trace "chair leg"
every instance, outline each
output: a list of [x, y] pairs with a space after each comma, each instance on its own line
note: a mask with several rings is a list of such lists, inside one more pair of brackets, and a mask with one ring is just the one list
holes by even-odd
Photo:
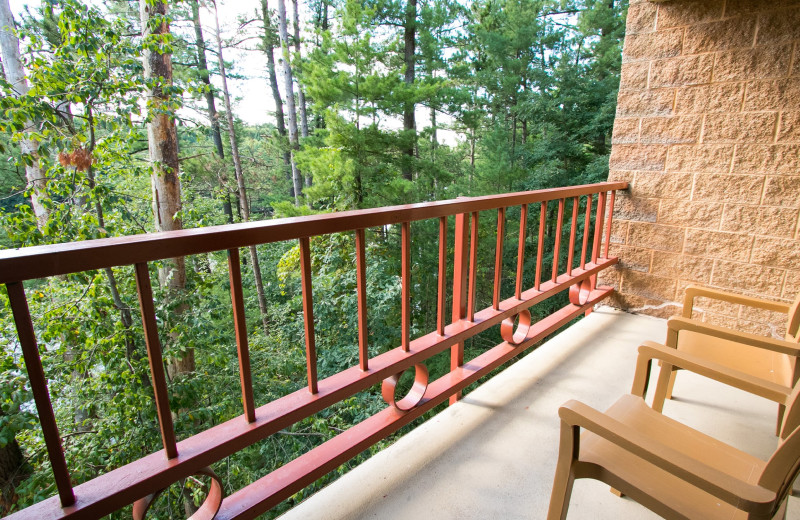
[[621, 498], [625, 496], [622, 492], [612, 487], [611, 489], [610, 487], [610, 492], [614, 495]]
[[547, 516], [547, 520], [565, 520], [568, 512], [569, 504], [574, 483], [574, 475], [570, 468], [562, 472], [560, 466], [556, 473]]
[[776, 428], [776, 436], [780, 436], [782, 424], [786, 408], [784, 404], [779, 404], [778, 411], [777, 423]]
[[547, 517], [547, 520], [565, 520], [574, 483], [575, 476], [574, 471], [574, 465], [577, 461], [580, 443], [579, 428], [573, 427], [562, 421], [561, 426], [559, 452], [556, 470]]
[[658, 379], [652, 405], [653, 411], [662, 412], [665, 399], [667, 398], [667, 393], [669, 389], [670, 381], [674, 376], [674, 370], [672, 365], [664, 363], [660, 368]]
[[676, 377], [678, 370], [673, 369], [670, 375], [670, 378], [666, 394], [666, 399], [672, 399], [672, 396]]

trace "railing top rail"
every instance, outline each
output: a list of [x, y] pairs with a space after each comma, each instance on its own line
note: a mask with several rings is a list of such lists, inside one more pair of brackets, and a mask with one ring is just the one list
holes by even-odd
[[441, 201], [279, 219], [137, 235], [14, 249], [0, 250], [0, 283], [9, 283], [121, 265], [125, 265], [287, 240], [432, 218], [579, 196], [627, 188], [627, 182], [604, 182], [600, 183], [515, 193], [454, 199]]

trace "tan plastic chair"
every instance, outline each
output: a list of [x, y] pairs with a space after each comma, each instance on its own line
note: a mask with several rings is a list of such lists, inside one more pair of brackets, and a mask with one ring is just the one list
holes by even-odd
[[[792, 305], [696, 286], [689, 286], [686, 290], [682, 316], [668, 319], [667, 346], [730, 368], [761, 380], [785, 387], [792, 387], [797, 382], [800, 371], [797, 361], [800, 350], [798, 329], [800, 325], [800, 294]], [[733, 304], [737, 304], [787, 314], [787, 329], [784, 341], [703, 323], [691, 318], [695, 299], [700, 296]], [[676, 376], [677, 369], [664, 366], [659, 376], [653, 403], [654, 410], [661, 411], [665, 400], [671, 398]], [[784, 407], [779, 406], [776, 433], [780, 428]], [[728, 380], [727, 384], [742, 388], [736, 380]]]
[[792, 484], [800, 469], [800, 385], [795, 387], [784, 402], [787, 407], [781, 442], [767, 462], [740, 451], [661, 414], [646, 406], [643, 397], [652, 360], [661, 359], [684, 369], [696, 369], [716, 378], [725, 377], [728, 367], [716, 374], [717, 366], [702, 364], [695, 366], [674, 356], [674, 349], [651, 343], [640, 346], [633, 394], [621, 397], [605, 414], [573, 399], [560, 408], [561, 428], [559, 455], [547, 520], [562, 520], [566, 518], [575, 478], [592, 478], [603, 482], [667, 519], [785, 519], [786, 503]]

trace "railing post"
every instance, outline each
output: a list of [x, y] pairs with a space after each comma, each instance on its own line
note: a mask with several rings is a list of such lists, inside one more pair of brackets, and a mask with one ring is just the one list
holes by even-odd
[[247, 421], [251, 423], [255, 421], [255, 411], [248, 340], [241, 274], [240, 257], [238, 247], [227, 250], [234, 322], [234, 328], [237, 346], [244, 413]]
[[24, 360], [41, 425], [49, 458], [53, 472], [62, 507], [72, 506], [75, 502], [75, 496], [71, 485], [69, 471], [67, 467], [60, 436], [52, 406], [36, 339], [22, 282], [6, 283], [10, 303]]
[[[454, 262], [453, 285], [452, 323], [454, 323], [467, 317], [467, 310], [468, 258], [468, 237], [469, 215], [465, 213], [455, 215]], [[451, 347], [451, 358], [450, 371], [454, 370], [463, 365], [464, 342], [459, 342]], [[457, 402], [461, 396], [460, 391], [450, 397], [450, 404]]]

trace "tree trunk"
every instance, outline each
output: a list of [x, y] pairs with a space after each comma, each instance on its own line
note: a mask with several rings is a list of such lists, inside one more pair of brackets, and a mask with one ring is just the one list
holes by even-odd
[[[219, 159], [224, 159], [224, 149], [222, 141], [218, 113], [215, 104], [215, 94], [210, 79], [206, 56], [206, 49], [200, 16], [199, 0], [191, 0], [192, 17], [196, 39], [196, 52], [201, 82], [205, 85], [205, 97], [211, 127], [212, 139]], [[233, 223], [233, 215], [227, 188], [220, 178], [220, 195], [224, 213], [229, 223]]]
[[435, 165], [436, 159], [436, 154], [438, 146], [437, 126], [436, 115], [436, 108], [433, 106], [431, 106], [430, 111], [430, 118], [432, 130], [431, 139], [432, 161]]
[[[143, 40], [151, 44], [143, 46], [144, 79], [152, 84], [148, 93], [148, 110], [149, 114], [148, 131], [149, 155], [152, 166], [151, 182], [153, 193], [153, 207], [156, 229], [160, 231], [182, 230], [182, 221], [175, 216], [181, 210], [181, 189], [179, 177], [178, 145], [175, 119], [171, 113], [169, 89], [172, 85], [172, 62], [170, 53], [160, 51], [158, 42], [162, 36], [169, 34], [170, 29], [167, 20], [167, 3], [157, 2], [150, 6], [149, 0], [141, 0], [140, 6]], [[161, 285], [169, 290], [171, 297], [180, 298], [186, 283], [185, 259], [181, 257], [168, 260], [158, 274]], [[187, 349], [182, 357], [174, 359], [168, 366], [168, 374], [172, 377], [193, 372], [195, 368], [194, 349]], [[187, 309], [184, 305], [176, 306], [175, 312], [181, 314]]]
[[[417, 0], [407, 0], [405, 11], [404, 36], [404, 58], [405, 70], [404, 81], [407, 86], [413, 85], [415, 78], [416, 29], [417, 5]], [[402, 167], [402, 175], [406, 180], [413, 181], [413, 158], [415, 154], [416, 136], [415, 113], [415, 102], [406, 102], [404, 106], [403, 117], [404, 130], [407, 134], [405, 137], [408, 141], [403, 153], [406, 157]]]
[[302, 179], [302, 175], [296, 163], [295, 153], [299, 148], [297, 116], [294, 98], [293, 81], [293, 76], [290, 59], [286, 11], [284, 0], [278, 0], [279, 14], [279, 31], [282, 55], [283, 73], [284, 78], [288, 113], [288, 129], [291, 152], [291, 160], [292, 176], [295, 193], [295, 204], [299, 206], [303, 191]]
[[[8, 0], [0, 0], [0, 49], [5, 77], [15, 91], [17, 98], [27, 95], [29, 89], [20, 57], [19, 42], [15, 32], [15, 25]], [[38, 151], [39, 143], [32, 139], [23, 138], [20, 142], [21, 155], [29, 157], [25, 162], [25, 167], [27, 183], [31, 188], [31, 203], [40, 229], [42, 229], [48, 218], [49, 212], [42, 203], [42, 199], [46, 197], [45, 192], [46, 178], [39, 164]], [[28, 120], [25, 124], [26, 133], [33, 130], [35, 124]]]
[[[219, 65], [230, 141], [232, 155], [244, 222], [250, 221], [250, 208], [245, 185], [235, 130], [231, 104], [223, 55], [223, 51], [216, 3], [214, 3], [215, 11], [216, 35]], [[269, 334], [267, 307], [266, 300], [256, 247], [251, 245], [249, 248], [254, 274], [260, 311], [265, 334]]]
[[[301, 125], [300, 130], [301, 135], [304, 139], [309, 135], [307, 114], [306, 109], [306, 98], [302, 86], [298, 80], [298, 101]], [[301, 60], [301, 44], [300, 33], [299, 10], [298, 0], [293, 0], [293, 10], [294, 42], [297, 61]], [[310, 173], [306, 171], [305, 178], [305, 186], [309, 188], [312, 184], [312, 178]]]
[[[278, 85], [276, 69], [274, 59], [275, 36], [274, 29], [271, 24], [271, 18], [267, 0], [262, 0], [262, 10], [264, 22], [264, 48], [267, 59], [269, 82], [273, 98], [276, 108], [275, 113], [277, 130], [280, 137], [284, 140], [287, 136], [283, 107], [283, 101], [281, 97]], [[294, 199], [295, 193], [292, 176], [291, 158], [289, 150], [284, 148], [284, 144], [282, 141], [281, 146], [283, 150], [283, 159], [285, 167], [285, 175], [290, 184], [289, 195]]]
[[[15, 438], [13, 439], [0, 449], [0, 487], [3, 491], [0, 495], [0, 516], [5, 516], [17, 501], [16, 488], [20, 483], [30, 475], [29, 468], [26, 463], [19, 445]], [[4, 411], [0, 410], [0, 416], [5, 415]]]

